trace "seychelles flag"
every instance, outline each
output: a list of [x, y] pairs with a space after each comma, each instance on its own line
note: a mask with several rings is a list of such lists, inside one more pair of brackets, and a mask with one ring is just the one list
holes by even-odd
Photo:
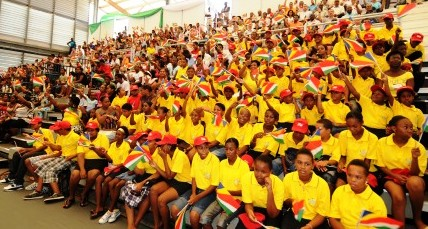
[[371, 23], [368, 21], [365, 22], [360, 24], [360, 31], [367, 31], [371, 29]]
[[338, 67], [335, 61], [327, 60], [323, 60], [325, 61], [320, 62], [318, 66], [319, 67], [320, 67], [324, 74], [325, 75], [327, 75], [337, 69], [338, 69]]
[[251, 102], [252, 104], [253, 98], [247, 98], [245, 99], [244, 99], [237, 105], [236, 109], [239, 109], [243, 107], [250, 106]]
[[411, 4], [401, 5], [397, 6], [397, 17], [400, 18], [408, 14], [412, 9], [416, 8], [417, 4], [418, 3], [409, 3]]
[[216, 126], [218, 126], [222, 125], [223, 127], [227, 125], [227, 121], [223, 119], [220, 113], [216, 113], [218, 114], [215, 114], [212, 120], [212, 124]]
[[318, 141], [311, 141], [306, 145], [306, 149], [310, 150], [313, 155], [314, 159], [320, 160], [319, 159], [322, 157], [323, 151], [322, 141], [320, 140], [316, 140]]
[[175, 223], [174, 229], [186, 229], [185, 217], [185, 213], [188, 206], [187, 204], [182, 210], [178, 213], [176, 222]]
[[240, 202], [233, 197], [228, 191], [228, 190], [224, 188], [224, 187], [221, 182], [217, 189], [217, 200], [219, 204], [225, 212], [229, 215], [233, 214], [240, 206]]
[[262, 48], [260, 48], [256, 50], [252, 55], [253, 57], [257, 57], [262, 59], [269, 60], [271, 59], [271, 57], [267, 50]]
[[104, 82], [104, 78], [99, 74], [95, 73], [92, 77], [92, 79], [102, 82]]
[[281, 130], [277, 130], [270, 133], [270, 134], [274, 139], [276, 141], [281, 144], [282, 144], [286, 143], [284, 141], [284, 137], [286, 130], [287, 129], [279, 129]]
[[312, 77], [305, 86], [305, 87], [308, 91], [313, 93], [315, 94], [319, 92], [319, 90], [320, 80], [315, 77]]
[[340, 28], [338, 24], [333, 24], [328, 26], [327, 26], [323, 32], [325, 34], [330, 34], [335, 33], [340, 31]]
[[42, 77], [33, 77], [33, 85], [36, 86], [42, 86], [44, 85], [44, 81]]
[[428, 116], [425, 120], [424, 124], [423, 122], [422, 131], [424, 132], [428, 132]]
[[201, 93], [201, 96], [205, 97], [209, 96], [209, 95], [211, 91], [211, 89], [209, 85], [205, 84], [200, 84], [199, 86], [198, 84], [198, 88], [200, 95]]
[[144, 155], [143, 153], [138, 151], [136, 153], [135, 151], [128, 155], [123, 164], [124, 166], [125, 167], [129, 169], [130, 171], [134, 170], [134, 169], [137, 165], [143, 159]]
[[172, 108], [172, 113], [175, 114], [178, 112], [181, 106], [179, 101], [175, 100], [173, 103]]
[[348, 38], [343, 38], [343, 40], [347, 49], [350, 50], [351, 48], [355, 50], [357, 52], [362, 52], [364, 47], [363, 46], [362, 44], [355, 40], [347, 39]]
[[211, 75], [216, 76], [224, 75], [223, 74], [225, 70], [224, 69], [224, 68], [216, 66], [217, 67], [214, 67], [211, 73]]
[[280, 57], [277, 57], [273, 58], [270, 62], [271, 64], [279, 66], [283, 66], [283, 67], [287, 66], [288, 62], [287, 64], [287, 59]]
[[189, 86], [190, 82], [189, 80], [183, 79], [179, 79], [181, 80], [177, 80], [175, 83], [176, 86], [180, 88], [187, 87]]
[[269, 82], [263, 87], [262, 92], [264, 94], [274, 94], [276, 91], [278, 87], [278, 85], [274, 83], [270, 82]]
[[272, 17], [272, 24], [276, 24], [281, 22], [284, 18], [284, 15], [280, 14], [276, 15], [273, 19]]
[[373, 67], [374, 63], [370, 61], [366, 61], [356, 60], [354, 61], [349, 63], [350, 67], [354, 69], [359, 69], [365, 67]]
[[293, 61], [306, 61], [306, 51], [302, 50], [289, 50], [287, 51], [288, 59], [290, 62]]
[[300, 200], [302, 201], [295, 202], [292, 207], [292, 210], [294, 214], [295, 219], [300, 222], [302, 219], [304, 211], [304, 200]]
[[216, 81], [219, 85], [223, 86], [229, 83], [230, 83], [230, 76], [232, 75], [228, 74], [224, 74], [226, 75], [223, 75], [216, 79]]
[[360, 220], [358, 224], [358, 225], [383, 229], [397, 229], [404, 225], [403, 224], [403, 223], [394, 219], [393, 219], [386, 217], [379, 217], [375, 216], [372, 212], [365, 210], [363, 210]]

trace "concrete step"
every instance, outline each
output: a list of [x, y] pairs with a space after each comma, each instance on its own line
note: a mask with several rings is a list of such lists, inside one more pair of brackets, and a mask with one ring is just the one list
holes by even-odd
[[8, 143], [0, 143], [0, 156], [4, 159], [12, 159], [13, 154], [19, 149], [14, 144]]

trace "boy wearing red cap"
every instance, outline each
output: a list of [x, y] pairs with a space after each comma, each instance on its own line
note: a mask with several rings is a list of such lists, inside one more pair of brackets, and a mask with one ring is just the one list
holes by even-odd
[[265, 100], [269, 108], [275, 110], [279, 113], [279, 117], [277, 127], [280, 128], [286, 128], [288, 132], [289, 131], [290, 131], [293, 123], [296, 118], [296, 114], [300, 114], [300, 109], [296, 101], [293, 97], [294, 92], [288, 89], [286, 89], [280, 92], [280, 103], [275, 106], [273, 106], [267, 101], [269, 100]]
[[[394, 21], [394, 17], [391, 13], [387, 13], [383, 18], [385, 25], [385, 26], [380, 29], [377, 33], [378, 35], [378, 40], [383, 40], [387, 42], [390, 41], [391, 38], [396, 35], [396, 31], [398, 30], [402, 31], [402, 30], [399, 26], [394, 24], [393, 21]], [[392, 45], [391, 43], [387, 49], [388, 51]], [[401, 35], [400, 40], [402, 37]], [[398, 38], [399, 37], [395, 38], [398, 39]]]
[[317, 106], [320, 114], [324, 114], [324, 117], [332, 121], [334, 126], [332, 135], [335, 135], [346, 129], [346, 123], [345, 119], [346, 115], [350, 112], [350, 108], [341, 101], [344, 95], [345, 87], [340, 85], [335, 85], [330, 88], [331, 94], [331, 99], [325, 102], [321, 102], [321, 98], [319, 95], [318, 98]]
[[[30, 138], [35, 139], [35, 140], [31, 148], [23, 148], [14, 153], [11, 161], [9, 164], [9, 175], [4, 179], [0, 181], [0, 183], [11, 183], [3, 189], [6, 191], [22, 190], [24, 182], [24, 177], [27, 171], [26, 163], [26, 159], [38, 156], [48, 154], [52, 154], [52, 150], [44, 145], [42, 139], [46, 139], [48, 141], [53, 142], [53, 136], [51, 131], [47, 129], [41, 128], [42, 118], [38, 117], [34, 117], [34, 118], [30, 120], [30, 124], [34, 132]], [[30, 188], [34, 189], [37, 183], [33, 183], [25, 188], [31, 189]]]
[[85, 136], [82, 136], [78, 147], [77, 148], [77, 164], [70, 176], [69, 191], [70, 195], [64, 203], [63, 208], [67, 209], [73, 205], [75, 201], [75, 192], [78, 184], [81, 179], [86, 179], [86, 183], [84, 189], [81, 194], [81, 199], [80, 206], [84, 207], [84, 206], [88, 205], [87, 196], [88, 192], [95, 183], [96, 178], [100, 175], [103, 170], [108, 164], [103, 153], [109, 149], [109, 139], [104, 135], [99, 133], [100, 129], [98, 123], [92, 122], [88, 122], [86, 126], [86, 132]]
[[63, 170], [69, 168], [73, 163], [74, 159], [77, 155], [77, 144], [80, 136], [71, 130], [71, 124], [67, 121], [59, 121], [51, 128], [58, 133], [58, 136], [55, 143], [45, 141], [44, 144], [51, 149], [54, 153], [50, 155], [42, 156], [39, 161], [33, 163], [34, 167], [38, 167], [34, 172], [39, 176], [37, 187], [34, 192], [25, 196], [24, 200], [38, 199], [43, 198], [44, 194], [42, 192], [43, 183], [50, 183], [53, 193], [53, 195], [44, 200], [47, 202], [64, 199], [64, 197], [61, 193], [58, 184], [58, 173]]
[[301, 98], [301, 99], [304, 105], [300, 112], [300, 117], [303, 119], [307, 120], [309, 127], [309, 129], [311, 133], [315, 131], [315, 127], [316, 123], [322, 116], [323, 115], [319, 113], [317, 108], [315, 107], [316, 103], [316, 99], [314, 94], [309, 92], [306, 93], [305, 92]]
[[413, 33], [410, 39], [410, 42], [407, 42], [406, 45], [407, 47], [406, 58], [410, 60], [412, 63], [413, 72], [415, 84], [414, 91], [417, 92], [422, 85], [424, 85], [425, 78], [424, 74], [421, 74], [421, 72], [422, 64], [425, 59], [425, 48], [423, 42], [423, 40], [424, 36], [420, 33]]

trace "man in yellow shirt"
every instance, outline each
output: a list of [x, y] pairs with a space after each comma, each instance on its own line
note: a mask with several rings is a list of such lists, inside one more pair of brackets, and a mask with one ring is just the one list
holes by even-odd
[[50, 155], [42, 156], [41, 160], [34, 163], [34, 166], [38, 168], [34, 172], [39, 175], [37, 187], [33, 193], [29, 194], [24, 197], [25, 200], [38, 199], [45, 197], [42, 191], [43, 183], [50, 183], [52, 189], [54, 193], [44, 201], [48, 202], [65, 199], [61, 193], [58, 184], [58, 174], [63, 170], [68, 168], [72, 165], [72, 161], [77, 155], [77, 146], [80, 136], [71, 130], [71, 124], [67, 121], [57, 121], [51, 128], [52, 130], [57, 131], [58, 135], [59, 135], [55, 143], [45, 141], [44, 144], [55, 152]]
[[[389, 42], [393, 36], [395, 36], [397, 30], [401, 30], [401, 28], [393, 23], [394, 19], [394, 17], [391, 13], [387, 13], [383, 18], [385, 25], [385, 26], [378, 30], [377, 34], [378, 36], [378, 40], [383, 40], [387, 42]], [[388, 44], [388, 46], [386, 50], [389, 50], [392, 46], [394, 44]]]
[[425, 48], [423, 42], [423, 40], [424, 36], [420, 33], [415, 33], [411, 35], [410, 42], [406, 42], [407, 49], [406, 56], [409, 60], [413, 62], [412, 64], [413, 72], [415, 83], [414, 92], [418, 92], [419, 88], [424, 84], [425, 76], [421, 72], [422, 64], [425, 59]]
[[295, 166], [297, 170], [286, 175], [283, 180], [284, 188], [284, 192], [285, 206], [291, 208], [298, 202], [303, 201], [304, 208], [304, 212], [300, 221], [295, 220], [293, 211], [289, 210], [286, 214], [282, 222], [282, 228], [288, 229], [297, 228], [309, 229], [316, 228], [328, 228], [328, 224], [325, 218], [328, 216], [330, 208], [330, 193], [328, 185], [324, 180], [313, 172], [315, 162], [312, 153], [306, 149], [300, 149], [297, 153], [295, 162]]
[[369, 227], [358, 226], [361, 216], [363, 211], [370, 211], [374, 216], [381, 217], [387, 217], [387, 211], [384, 201], [375, 193], [371, 189], [367, 184], [369, 172], [369, 167], [363, 160], [355, 159], [348, 164], [347, 171], [347, 178], [348, 184], [338, 187], [335, 191], [332, 197], [329, 221], [333, 229], [337, 229], [341, 228], [348, 229], [353, 229], [357, 228], [364, 229], [368, 229]]

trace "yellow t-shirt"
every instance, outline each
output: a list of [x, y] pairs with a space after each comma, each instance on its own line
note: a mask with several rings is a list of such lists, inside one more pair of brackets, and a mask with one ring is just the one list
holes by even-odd
[[[266, 101], [263, 100], [265, 99], [261, 96], [257, 96], [256, 99], [259, 105], [258, 109], [259, 113], [258, 114], [258, 122], [264, 122], [264, 119], [265, 113], [269, 108], [267, 105]], [[267, 100], [272, 107], [275, 108], [279, 105], [279, 100], [273, 97]]]
[[340, 152], [342, 156], [346, 156], [346, 162], [345, 166], [349, 165], [349, 162], [355, 159], [359, 159], [363, 160], [367, 158], [367, 159], [376, 160], [376, 154], [375, 150], [378, 139], [375, 135], [369, 132], [368, 130], [364, 129], [364, 132], [361, 138], [357, 140], [353, 137], [352, 133], [348, 130], [343, 131], [338, 135], [339, 142]]
[[184, 118], [180, 117], [181, 118], [177, 121], [175, 117], [170, 117], [168, 121], [169, 130], [169, 134], [170, 134], [176, 137], [180, 136], [183, 132], [185, 128], [184, 122]]
[[130, 149], [129, 143], [125, 141], [124, 140], [120, 146], [117, 146], [116, 142], [111, 143], [111, 144], [107, 152], [107, 153], [110, 157], [112, 160], [112, 162], [111, 163], [116, 166], [117, 165], [119, 165], [123, 163], [127, 157], [129, 153]]
[[276, 76], [276, 75], [269, 78], [269, 82], [275, 83], [278, 87], [275, 93], [274, 94], [275, 97], [279, 97], [280, 94], [283, 90], [288, 89], [289, 85], [289, 78], [285, 76], [291, 75], [290, 74], [290, 69], [287, 65], [287, 67], [285, 67], [285, 71], [282, 77], [278, 78], [280, 77]]
[[127, 104], [128, 98], [128, 96], [124, 96], [121, 98], [118, 96], [116, 96], [113, 100], [111, 104], [111, 106], [118, 106], [120, 109], [126, 102]]
[[315, 106], [311, 109], [313, 110], [310, 110], [306, 107], [302, 109], [300, 113], [301, 117], [302, 118], [307, 120], [309, 126], [315, 126], [317, 121], [320, 120], [323, 115], [319, 113], [317, 107]]
[[[41, 139], [45, 138], [46, 138], [48, 142], [54, 143], [54, 138], [51, 130], [42, 128], [41, 127], [37, 133], [35, 131], [32, 135], [36, 138], [38, 138], [42, 140], [40, 141], [44, 141]], [[33, 144], [33, 147], [37, 149], [38, 148], [43, 146], [42, 142], [36, 140]], [[50, 147], [46, 147], [44, 151], [45, 151], [47, 155], [49, 155], [53, 153], [52, 149]], [[44, 136], [40, 136], [41, 133]]]
[[[267, 135], [257, 139], [254, 147], [253, 150], [259, 152], [263, 153], [266, 151], [264, 150], [269, 150], [271, 156], [276, 157], [279, 145], [279, 144], [271, 135], [267, 134]], [[252, 136], [256, 135], [258, 133], [264, 133], [263, 127], [264, 123], [256, 123], [253, 127], [252, 132]], [[274, 128], [275, 132], [276, 128]]]
[[354, 87], [360, 94], [362, 96], [370, 97], [372, 93], [371, 90], [371, 88], [375, 83], [374, 79], [370, 77], [364, 80], [361, 76], [357, 75], [352, 81], [352, 84]]
[[418, 51], [422, 52], [422, 56], [421, 58], [424, 62], [425, 58], [425, 49], [423, 43], [421, 43], [414, 48], [411, 46], [410, 42], [407, 42], [406, 45], [407, 46], [407, 50], [406, 55], [408, 56], [417, 51]]
[[402, 88], [400, 87], [406, 86], [407, 82], [407, 80], [412, 79], [413, 79], [413, 75], [412, 72], [410, 72], [406, 71], [406, 72], [399, 76], [393, 77], [388, 76], [388, 84], [392, 95], [395, 97], [397, 96], [397, 89]]
[[285, 176], [283, 181], [284, 189], [284, 200], [291, 199], [298, 201], [304, 200], [304, 207], [305, 209], [302, 218], [304, 219], [311, 220], [318, 214], [322, 216], [328, 216], [330, 209], [330, 192], [329, 187], [326, 181], [321, 178], [314, 173], [312, 173], [312, 177], [310, 181], [305, 184], [299, 178], [297, 171], [289, 173]]
[[195, 138], [200, 136], [204, 135], [204, 126], [201, 125], [203, 124], [198, 123], [197, 125], [193, 125], [192, 121], [190, 117], [191, 116], [186, 116], [186, 118], [184, 120], [184, 124], [185, 128], [182, 132], [182, 134], [178, 137], [181, 139], [188, 143], [188, 144], [193, 145], [194, 141]]
[[418, 164], [420, 171], [419, 176], [423, 176], [426, 170], [427, 166], [427, 160], [426, 151], [423, 145], [418, 142], [411, 137], [404, 146], [400, 147], [395, 144], [393, 140], [394, 133], [392, 135], [380, 139], [376, 147], [377, 157], [376, 165], [380, 167], [385, 167], [391, 170], [394, 169], [410, 169], [412, 160], [412, 155], [411, 150], [414, 148], [419, 148], [421, 154], [418, 158]]
[[332, 102], [334, 101], [330, 100], [328, 101], [322, 102], [322, 104], [324, 111], [324, 118], [328, 119], [335, 123], [343, 124], [346, 123], [346, 115], [350, 112], [350, 108], [341, 102], [337, 104], [336, 104]]
[[[165, 166], [164, 162], [162, 158], [158, 153], [158, 148], [157, 148], [152, 155], [152, 158], [153, 160], [158, 166], [161, 170], [165, 171]], [[153, 168], [149, 163], [140, 161], [137, 165], [136, 167], [140, 169], [144, 169], [146, 173], [152, 174], [156, 173], [156, 169]], [[171, 166], [171, 159], [169, 155], [167, 155], [167, 163], [170, 168]], [[132, 151], [131, 154], [135, 152], [137, 151]], [[140, 151], [139, 153], [141, 153]]]
[[[402, 30], [399, 26], [395, 25], [394, 24], [390, 31], [384, 26], [377, 31], [377, 35], [379, 40], [385, 39], [384, 40], [388, 42], [389, 42], [390, 39], [396, 34], [396, 30], [399, 29], [402, 31]], [[399, 36], [402, 37], [402, 36], [403, 35]]]
[[153, 118], [147, 118], [147, 129], [150, 129], [152, 131], [157, 131], [161, 133], [163, 136], [166, 132], [165, 127], [165, 119], [162, 121], [159, 120], [161, 119]]
[[[131, 125], [130, 123], [131, 115], [128, 117], [126, 117], [122, 114], [119, 119], [120, 125], [120, 126], [124, 126], [128, 128], [128, 130], [134, 129], [134, 130], [136, 129], [136, 125]], [[134, 117], [135, 119], [135, 116]]]
[[77, 110], [77, 113], [73, 111], [72, 111], [68, 108], [64, 110], [63, 118], [62, 121], [68, 121], [71, 125], [72, 126], [76, 126], [80, 124], [80, 119], [82, 115], [81, 111], [79, 110]]
[[[242, 177], [242, 201], [247, 204], [253, 204], [254, 207], [267, 208], [267, 197], [268, 191], [266, 187], [259, 184], [255, 177], [254, 172], [249, 172]], [[284, 198], [284, 187], [281, 180], [275, 175], [271, 174], [270, 177], [272, 181], [272, 188], [275, 205], [279, 211], [282, 209]]]
[[224, 145], [226, 140], [230, 138], [235, 138], [237, 139], [239, 143], [239, 147], [245, 146], [245, 145], [249, 146], [253, 137], [252, 131], [253, 127], [250, 123], [247, 123], [243, 126], [241, 128], [236, 118], [232, 118], [231, 122], [229, 124], [225, 129], [224, 127], [218, 136], [217, 136], [216, 140], [220, 142], [220, 144]]
[[358, 101], [362, 108], [362, 114], [364, 118], [364, 125], [371, 128], [381, 129], [385, 129], [388, 123], [393, 116], [393, 114], [392, 109], [388, 107], [385, 105], [379, 105], [375, 103], [368, 97], [361, 95], [359, 101]]
[[416, 132], [417, 128], [422, 128], [422, 126], [425, 120], [425, 117], [420, 109], [417, 108], [413, 105], [409, 107], [395, 100], [392, 106], [392, 111], [394, 116], [401, 115], [407, 118], [412, 122], [413, 126], [413, 130]]
[[199, 154], [195, 154], [192, 161], [191, 170], [191, 177], [195, 179], [197, 188], [205, 190], [210, 186], [219, 186], [219, 159], [213, 154], [209, 152], [207, 156], [203, 161], [200, 157]]
[[282, 123], [286, 122], [291, 123], [293, 123], [296, 118], [296, 112], [295, 105], [292, 103], [286, 104], [288, 103], [282, 102], [273, 108], [279, 113], [279, 118], [278, 122]]
[[61, 156], [67, 157], [70, 156], [76, 155], [77, 153], [78, 140], [80, 139], [80, 136], [73, 131], [70, 131], [67, 135], [63, 136], [64, 135], [59, 135], [57, 138], [57, 142], [56, 144], [61, 146], [61, 150], [62, 152]]
[[178, 149], [176, 149], [173, 156], [171, 164], [172, 164], [171, 171], [175, 173], [176, 173], [174, 179], [180, 182], [184, 182], [191, 183], [192, 179], [191, 172], [191, 165], [189, 159], [185, 153]]
[[227, 124], [226, 126], [224, 126], [221, 124], [218, 126], [217, 126], [211, 122], [214, 118], [214, 115], [210, 113], [206, 112], [204, 113], [204, 117], [203, 119], [205, 123], [205, 136], [210, 142], [216, 140], [216, 138], [224, 128], [227, 128]]
[[349, 184], [347, 184], [337, 188], [333, 194], [331, 204], [330, 212], [329, 217], [338, 219], [345, 229], [353, 229], [357, 228], [366, 229], [373, 228], [371, 227], [366, 227], [358, 225], [361, 215], [364, 210], [372, 212], [375, 216], [382, 217], [387, 217], [387, 210], [384, 202], [381, 197], [374, 193], [368, 185], [366, 185], [366, 189], [360, 194], [355, 194], [352, 190]]
[[[239, 157], [238, 156], [236, 160], [235, 161], [231, 166], [228, 160], [229, 159], [225, 159], [220, 162], [220, 182], [227, 190], [232, 191], [237, 191], [242, 190], [242, 177], [250, 171], [248, 164]], [[238, 200], [242, 198], [239, 196], [235, 196]]]
[[304, 143], [308, 141], [309, 141], [309, 137], [305, 135], [303, 139], [303, 140], [296, 144], [292, 136], [293, 132], [289, 132], [284, 135], [284, 144], [280, 144], [279, 149], [279, 155], [284, 156], [285, 156], [285, 152], [290, 148], [298, 149], [303, 148]]
[[[340, 158], [340, 153], [339, 140], [336, 138], [330, 135], [330, 137], [326, 142], [322, 141], [323, 155], [331, 156], [329, 160], [334, 160], [338, 162]], [[321, 137], [319, 136], [314, 136], [308, 141], [312, 141], [321, 140]]]
[[[109, 140], [106, 135], [100, 134], [98, 133], [97, 137], [93, 140], [91, 142], [95, 147], [99, 148], [103, 148], [106, 150], [108, 150], [110, 145]], [[84, 153], [85, 155], [84, 154], [85, 159], [104, 159], [100, 157], [99, 156], [95, 151], [89, 149], [88, 147], [78, 146], [77, 149], [77, 153]]]

